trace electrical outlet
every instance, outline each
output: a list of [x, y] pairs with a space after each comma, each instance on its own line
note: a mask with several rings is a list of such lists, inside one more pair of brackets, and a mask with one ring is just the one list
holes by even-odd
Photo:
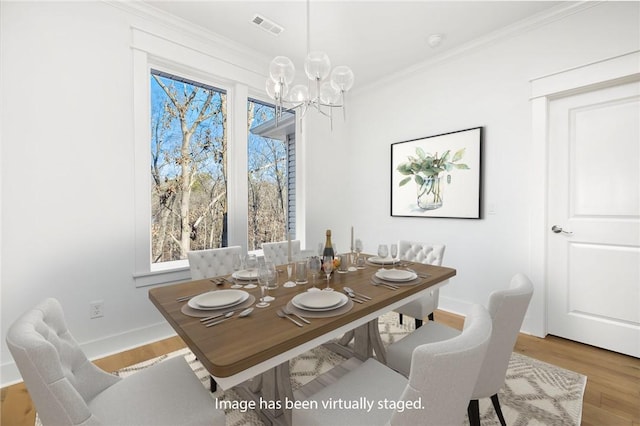
[[90, 315], [90, 319], [92, 319], [99, 318], [104, 316], [103, 310], [103, 306], [104, 302], [101, 300], [97, 301], [93, 301], [89, 303], [90, 309], [89, 311]]

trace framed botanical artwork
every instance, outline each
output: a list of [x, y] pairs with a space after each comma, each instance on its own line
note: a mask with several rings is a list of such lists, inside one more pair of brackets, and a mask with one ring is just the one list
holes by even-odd
[[391, 144], [391, 216], [460, 218], [479, 219], [481, 209], [481, 164], [482, 126], [453, 132], [395, 143]]

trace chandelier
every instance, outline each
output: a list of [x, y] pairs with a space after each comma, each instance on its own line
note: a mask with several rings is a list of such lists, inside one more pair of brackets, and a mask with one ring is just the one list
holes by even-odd
[[305, 73], [308, 79], [307, 84], [297, 84], [290, 87], [295, 77], [295, 66], [289, 58], [284, 56], [277, 56], [271, 62], [269, 68], [269, 77], [266, 82], [266, 91], [270, 98], [274, 100], [276, 105], [276, 128], [284, 110], [298, 110], [301, 119], [310, 108], [330, 118], [332, 128], [333, 109], [342, 109], [344, 119], [346, 120], [346, 110], [345, 106], [346, 92], [352, 88], [354, 81], [353, 71], [347, 66], [341, 65], [331, 69], [331, 63], [327, 53], [320, 51], [310, 51], [310, 23], [309, 0], [306, 1], [307, 35], [307, 54], [304, 64]]

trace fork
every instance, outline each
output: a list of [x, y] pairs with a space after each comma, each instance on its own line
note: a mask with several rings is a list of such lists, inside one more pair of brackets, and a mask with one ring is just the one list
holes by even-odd
[[305, 318], [290, 310], [286, 307], [283, 307], [282, 310], [286, 315], [293, 315], [295, 316], [302, 321], [308, 324], [312, 323]]
[[352, 293], [345, 290], [344, 290], [347, 295], [355, 302], [358, 303], [363, 304], [364, 302], [363, 300], [359, 299]]
[[380, 282], [377, 282], [373, 280], [371, 281], [374, 286], [382, 286], [392, 290], [398, 290], [399, 288], [399, 287], [394, 285]]
[[300, 327], [303, 327], [303, 324], [300, 323], [284, 313], [282, 309], [278, 309], [277, 312], [276, 312], [279, 317], [288, 319]]

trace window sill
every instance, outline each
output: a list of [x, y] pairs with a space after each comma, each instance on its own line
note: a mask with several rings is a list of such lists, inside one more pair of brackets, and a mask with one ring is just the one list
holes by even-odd
[[180, 267], [171, 269], [151, 271], [150, 272], [134, 273], [133, 276], [136, 287], [143, 287], [191, 280], [189, 266], [185, 267]]

